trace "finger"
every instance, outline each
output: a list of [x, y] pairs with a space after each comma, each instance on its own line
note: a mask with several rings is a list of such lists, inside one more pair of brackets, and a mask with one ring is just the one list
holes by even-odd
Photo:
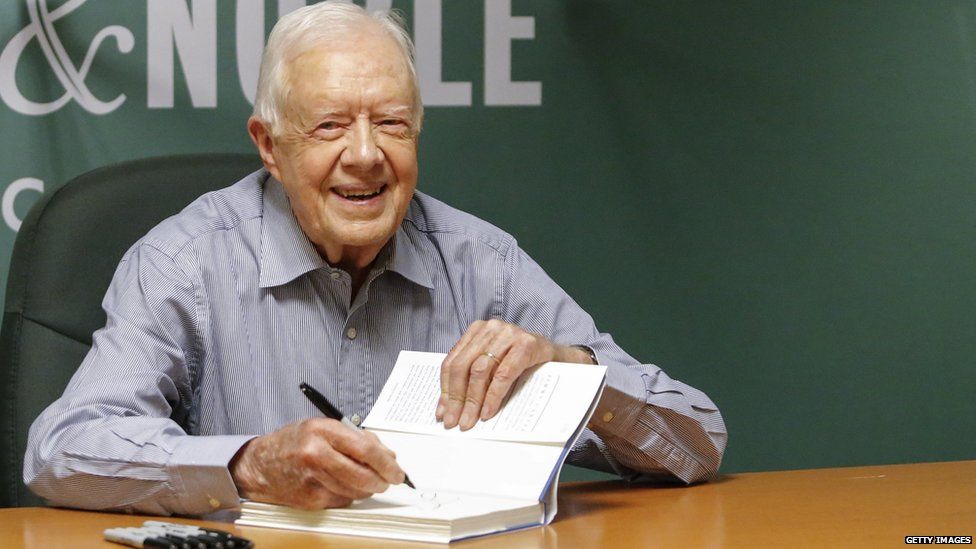
[[457, 425], [465, 401], [470, 372], [475, 362], [482, 354], [483, 350], [489, 347], [494, 336], [491, 329], [484, 329], [463, 348], [459, 352], [455, 360], [450, 366], [450, 375], [447, 408], [444, 415], [444, 426], [449, 429]]
[[492, 357], [482, 352], [472, 364], [465, 396], [465, 403], [460, 417], [459, 424], [461, 430], [468, 430], [476, 424], [480, 415], [484, 398], [496, 366], [500, 364], [504, 355], [499, 354]]
[[[347, 454], [335, 447], [335, 452], [325, 457], [323, 464], [324, 470], [345, 490], [356, 492], [365, 492], [369, 494], [383, 492], [388, 488], [390, 483], [385, 480], [371, 467]], [[336, 490], [338, 494], [345, 495], [350, 492]]]
[[300, 499], [297, 505], [292, 505], [299, 508], [311, 510], [317, 510], [330, 508], [345, 507], [351, 504], [353, 500], [359, 498], [352, 498], [341, 496], [326, 489], [319, 488], [311, 492]]
[[314, 495], [313, 499], [324, 498], [323, 492], [327, 491], [345, 498], [358, 499], [371, 495], [374, 491], [367, 490], [354, 483], [343, 482], [338, 479], [347, 477], [339, 476], [335, 471], [340, 471], [342, 462], [349, 462], [350, 459], [334, 448], [334, 442], [332, 433], [328, 432], [329, 423], [310, 424], [310, 428], [299, 454], [298, 469], [297, 474], [303, 476], [302, 483], [306, 490]]
[[345, 427], [346, 433], [334, 440], [333, 447], [359, 465], [364, 466], [370, 473], [370, 479], [360, 478], [361, 482], [378, 480], [383, 486], [362, 484], [362, 486], [378, 486], [372, 490], [378, 492], [385, 491], [389, 484], [398, 484], [403, 482], [404, 474], [395, 459], [393, 452], [383, 445], [374, 434], [363, 431], [354, 431]]
[[[302, 452], [303, 464], [314, 473], [324, 471], [343, 487], [361, 492], [373, 493], [385, 491], [389, 484], [365, 463], [367, 459], [376, 459], [366, 456], [383, 455], [391, 462], [396, 463], [386, 453], [380, 450], [381, 446], [357, 429], [352, 429], [335, 420], [319, 418], [315, 420], [308, 420], [303, 423], [305, 433]], [[351, 491], [338, 491], [340, 495], [351, 497]], [[321, 481], [330, 488], [334, 488], [325, 477]]]
[[292, 486], [289, 490], [280, 495], [264, 494], [259, 493], [248, 496], [250, 500], [278, 504], [284, 504], [289, 506], [307, 510], [318, 510], [327, 508], [342, 507], [349, 505], [353, 499], [339, 495], [326, 488], [323, 484], [313, 477], [309, 476], [297, 485]]
[[[464, 386], [464, 394], [457, 390], [449, 396], [449, 406], [457, 410], [458, 425], [464, 430], [470, 429], [477, 423], [486, 391], [494, 370], [500, 363], [508, 349], [512, 340], [521, 330], [510, 324], [496, 319], [492, 319], [484, 323], [484, 327], [480, 335], [471, 339], [468, 345], [459, 351], [458, 358], [454, 366], [466, 363], [468, 378], [465, 384], [458, 382], [456, 386], [452, 383], [452, 388]], [[493, 357], [486, 354], [489, 349], [494, 350]], [[445, 427], [452, 427], [449, 423], [445, 422]]]
[[440, 376], [440, 381], [441, 393], [435, 414], [436, 420], [441, 421], [447, 409], [449, 387], [451, 371], [451, 366], [455, 361], [460, 351], [467, 346], [470, 342], [484, 327], [486, 323], [483, 321], [474, 321], [469, 327], [447, 355], [441, 365]]
[[364, 435], [368, 437], [377, 444], [385, 451], [389, 454], [391, 458], [396, 459], [396, 453], [391, 449], [385, 446], [379, 438], [374, 432], [365, 429], [361, 431]]
[[527, 369], [532, 366], [530, 362], [530, 354], [525, 346], [514, 346], [507, 354], [495, 371], [485, 395], [483, 404], [480, 410], [480, 416], [483, 421], [489, 419], [496, 415], [504, 399], [519, 376]]
[[310, 469], [307, 490], [311, 500], [324, 507], [332, 503], [334, 499], [338, 498], [342, 500], [352, 500], [368, 498], [376, 492], [360, 489], [338, 480], [335, 475], [324, 469]]

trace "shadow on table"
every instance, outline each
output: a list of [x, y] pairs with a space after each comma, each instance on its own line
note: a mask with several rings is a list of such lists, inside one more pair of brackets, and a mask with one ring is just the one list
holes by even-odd
[[559, 492], [559, 513], [555, 520], [559, 521], [561, 516], [566, 518], [579, 516], [629, 505], [625, 500], [627, 494], [635, 490], [674, 491], [692, 491], [714, 485], [724, 484], [735, 480], [735, 475], [719, 475], [708, 481], [690, 485], [681, 483], [657, 482], [631, 482], [620, 480], [577, 482], [566, 483], [561, 486]]

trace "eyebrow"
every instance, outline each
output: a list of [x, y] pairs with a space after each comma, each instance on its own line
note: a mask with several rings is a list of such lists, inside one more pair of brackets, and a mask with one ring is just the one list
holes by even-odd
[[387, 115], [403, 115], [401, 114], [411, 115], [413, 114], [413, 110], [412, 106], [403, 105], [399, 105], [390, 109], [380, 109], [380, 113]]
[[[310, 118], [319, 120], [331, 117], [345, 117], [354, 116], [344, 109], [326, 108], [320, 111], [313, 111], [308, 114]], [[376, 109], [375, 116], [388, 116], [392, 115], [403, 116], [413, 116], [413, 106], [403, 105], [398, 105], [388, 109]]]
[[315, 119], [322, 119], [330, 117], [341, 116], [349, 116], [349, 113], [344, 110], [340, 109], [331, 108], [327, 108], [320, 111], [314, 111], [308, 114]]

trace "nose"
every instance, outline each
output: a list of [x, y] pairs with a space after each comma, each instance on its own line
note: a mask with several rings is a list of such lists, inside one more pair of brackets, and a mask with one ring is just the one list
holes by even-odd
[[356, 119], [348, 135], [349, 142], [340, 158], [343, 164], [347, 167], [368, 171], [381, 164], [385, 159], [382, 151], [377, 144], [371, 121], [362, 117]]

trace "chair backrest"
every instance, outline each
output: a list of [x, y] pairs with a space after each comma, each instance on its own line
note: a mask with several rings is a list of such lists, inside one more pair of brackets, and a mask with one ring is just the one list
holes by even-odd
[[214, 154], [165, 157], [130, 161], [92, 171], [75, 178], [37, 203], [23, 222], [16, 239], [9, 272], [0, 342], [0, 507], [41, 505], [42, 501], [27, 490], [22, 481], [22, 468], [28, 429], [39, 413], [59, 396], [91, 346], [93, 332], [104, 325], [106, 318], [100, 304], [123, 253], [152, 227], [177, 212], [205, 192], [228, 186], [262, 166], [257, 155]]

